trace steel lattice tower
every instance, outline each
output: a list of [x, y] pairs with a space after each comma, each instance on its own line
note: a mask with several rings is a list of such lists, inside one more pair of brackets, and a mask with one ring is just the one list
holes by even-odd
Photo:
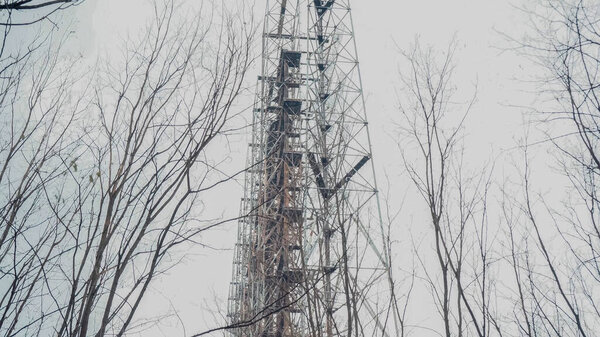
[[234, 258], [228, 312], [232, 324], [239, 324], [231, 335], [242, 337], [348, 336], [383, 336], [387, 335], [379, 317], [383, 306], [389, 302], [386, 255], [382, 243], [382, 227], [366, 116], [349, 0], [268, 0], [263, 33], [262, 73], [259, 77], [253, 119], [253, 132], [249, 152], [245, 188]]

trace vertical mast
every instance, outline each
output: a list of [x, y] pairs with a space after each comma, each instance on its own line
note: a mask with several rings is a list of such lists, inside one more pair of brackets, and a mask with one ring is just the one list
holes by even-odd
[[270, 0], [267, 6], [263, 37], [262, 72], [259, 78], [255, 105], [252, 143], [250, 147], [245, 189], [234, 260], [228, 312], [232, 324], [240, 324], [231, 334], [238, 337], [318, 337], [387, 335], [379, 319], [379, 300], [389, 301], [386, 273], [388, 267], [387, 258], [383, 255], [382, 228], [357, 54], [355, 44], [349, 0]]
[[240, 223], [234, 263], [234, 279], [231, 286], [229, 306], [229, 315], [233, 322], [256, 322], [248, 327], [234, 331], [235, 336], [260, 336], [287, 337], [298, 336], [294, 317], [297, 310], [294, 303], [300, 277], [300, 254], [302, 234], [302, 150], [300, 134], [302, 102], [299, 98], [301, 53], [295, 50], [299, 15], [298, 0], [277, 0], [268, 2], [264, 25], [262, 66], [254, 112], [253, 139], [251, 146], [249, 163], [252, 168], [246, 175], [246, 196], [242, 202], [242, 212], [246, 216]]

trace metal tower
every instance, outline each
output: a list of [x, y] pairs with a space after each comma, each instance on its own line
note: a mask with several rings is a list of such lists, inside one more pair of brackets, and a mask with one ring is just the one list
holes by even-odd
[[369, 336], [387, 336], [380, 315], [390, 300], [386, 272], [388, 263], [382, 243], [382, 230], [371, 150], [349, 0], [268, 0], [263, 33], [262, 73], [259, 77], [254, 111], [252, 140], [249, 151], [245, 188], [234, 258], [228, 312], [231, 323], [237, 326], [231, 334], [238, 337]]

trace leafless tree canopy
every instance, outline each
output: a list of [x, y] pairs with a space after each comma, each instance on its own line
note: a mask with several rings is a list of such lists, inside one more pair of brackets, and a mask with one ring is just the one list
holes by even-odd
[[0, 5], [0, 10], [24, 10], [37, 9], [49, 6], [58, 5], [63, 5], [63, 4], [75, 2], [74, 0], [62, 0], [44, 1], [22, 0], [9, 0], [11, 1], [6, 1]]
[[35, 24], [45, 20], [49, 20], [52, 15], [76, 5], [84, 1], [85, 0], [3, 0], [0, 4], [0, 17], [2, 21], [0, 21], [0, 26], [27, 26]]
[[0, 145], [0, 215], [0, 335], [5, 336], [122, 336], [133, 328], [142, 328], [136, 316], [141, 301], [152, 281], [175, 264], [178, 255], [171, 254], [175, 247], [192, 239], [205, 229], [198, 221], [203, 192], [214, 186], [215, 169], [206, 155], [207, 150], [233, 116], [232, 107], [243, 88], [245, 75], [250, 63], [253, 28], [243, 23], [241, 17], [225, 13], [223, 22], [211, 22], [202, 17], [190, 17], [189, 21], [179, 19], [173, 4], [156, 5], [155, 18], [138, 39], [129, 41], [121, 59], [108, 61], [98, 66], [98, 71], [89, 77], [69, 72], [77, 67], [60, 61], [59, 52], [38, 42], [24, 54], [13, 54], [3, 58], [0, 126], [3, 136]]
[[[478, 173], [469, 171], [464, 164], [463, 123], [473, 107], [476, 94], [466, 104], [457, 104], [454, 100], [456, 89], [453, 79], [455, 65], [454, 54], [456, 46], [453, 42], [443, 54], [417, 43], [412, 49], [403, 54], [411, 70], [402, 77], [405, 88], [401, 109], [404, 119], [400, 122], [403, 141], [399, 144], [406, 169], [427, 208], [431, 228], [429, 241], [433, 246], [433, 256], [420, 248], [415, 249], [421, 270], [418, 274], [431, 294], [442, 328], [438, 333], [444, 336], [487, 336], [498, 335], [500, 327], [495, 310], [496, 302], [493, 295], [495, 290], [492, 274], [494, 254], [492, 250], [493, 237], [487, 217], [488, 193], [491, 187], [490, 169], [485, 168]], [[436, 261], [434, 268], [429, 261]]]
[[522, 197], [517, 206], [523, 214], [531, 236], [512, 240], [514, 272], [521, 299], [519, 305], [523, 317], [519, 321], [523, 334], [529, 336], [542, 334], [554, 336], [596, 336], [599, 328], [598, 296], [600, 289], [600, 272], [598, 254], [600, 247], [600, 232], [598, 226], [598, 187], [596, 183], [600, 170], [598, 158], [600, 105], [598, 79], [600, 43], [599, 26], [600, 13], [597, 4], [592, 1], [541, 1], [531, 21], [535, 23], [536, 33], [524, 46], [546, 68], [545, 93], [556, 103], [549, 108], [540, 109], [544, 114], [543, 124], [547, 127], [549, 139], [555, 150], [558, 167], [571, 186], [559, 205], [553, 203], [537, 192], [534, 187], [537, 178], [530, 164], [530, 149], [525, 147], [524, 158]]
[[[452, 47], [440, 61], [435, 59], [436, 52], [418, 47], [405, 54], [412, 70], [404, 78], [407, 98], [402, 100], [402, 133], [411, 141], [416, 151], [406, 151], [407, 143], [402, 142], [404, 162], [410, 177], [421, 194], [430, 216], [432, 247], [420, 247], [417, 251], [422, 267], [420, 275], [429, 287], [441, 320], [437, 334], [449, 336], [598, 336], [599, 322], [598, 298], [600, 289], [598, 206], [599, 149], [600, 88], [598, 78], [600, 67], [600, 10], [594, 1], [539, 1], [529, 12], [533, 34], [523, 41], [520, 50], [544, 69], [539, 95], [550, 98], [551, 105], [536, 108], [537, 126], [544, 128], [555, 160], [554, 164], [570, 186], [557, 202], [540, 193], [539, 182], [544, 178], [537, 175], [531, 160], [533, 146], [524, 141], [518, 152], [519, 179], [508, 182], [494, 181], [488, 169], [470, 176], [464, 168], [462, 159], [466, 147], [461, 138], [468, 104], [457, 111], [454, 99]], [[489, 208], [498, 213], [499, 222], [490, 228]], [[490, 195], [497, 195], [495, 205], [490, 204]], [[436, 269], [426, 262], [437, 260]]]

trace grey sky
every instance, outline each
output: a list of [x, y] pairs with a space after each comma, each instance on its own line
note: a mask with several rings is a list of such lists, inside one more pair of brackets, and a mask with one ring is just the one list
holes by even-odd
[[[398, 74], [405, 66], [399, 50], [409, 48], [419, 35], [422, 44], [444, 49], [453, 38], [458, 40], [456, 82], [458, 89], [457, 100], [467, 102], [477, 85], [477, 103], [467, 124], [469, 149], [467, 156], [477, 166], [475, 159], [497, 156], [515, 145], [515, 139], [523, 135], [523, 114], [527, 109], [513, 107], [528, 105], [535, 97], [527, 92], [530, 88], [520, 80], [534, 72], [527, 61], [511, 52], [505, 52], [508, 43], [499, 31], [519, 38], [526, 29], [526, 17], [508, 1], [486, 0], [427, 0], [413, 1], [381, 0], [377, 1], [355, 0], [353, 13], [374, 151], [381, 189], [394, 191], [391, 202], [394, 206], [408, 192], [408, 196], [401, 219], [404, 224], [416, 233], [427, 224], [420, 222], [421, 213], [416, 195], [402, 172], [402, 164], [399, 159], [393, 122], [402, 122], [397, 109], [402, 85]], [[212, 327], [217, 324], [207, 309], [217, 303], [224, 309], [231, 272], [231, 251], [198, 247], [177, 267], [154, 284], [152, 291], [145, 301], [142, 314], [149, 318], [177, 312], [178, 316], [162, 320], [157, 326], [145, 327], [139, 336], [183, 336], [183, 326], [188, 334]], [[88, 0], [71, 14], [77, 20], [74, 36], [84, 57], [92, 63], [99, 53], [109, 56], [117, 50], [118, 43], [141, 29], [148, 18], [150, 8], [147, 0]], [[230, 184], [207, 206], [212, 214], [235, 217], [242, 192], [239, 185]], [[217, 249], [230, 249], [235, 241], [235, 223], [206, 235], [202, 240]], [[246, 144], [245, 135], [231, 138], [230, 173], [240, 169], [245, 161]], [[256, 5], [257, 16], [262, 15], [265, 0], [257, 0]], [[182, 5], [197, 9], [202, 0], [190, 0]], [[258, 72], [256, 66], [250, 78], [254, 80]], [[389, 176], [390, 185], [385, 181], [384, 172]], [[397, 253], [403, 256], [408, 254], [408, 250]], [[424, 331], [418, 336], [430, 336]], [[222, 0], [228, 2], [241, 0]]]

